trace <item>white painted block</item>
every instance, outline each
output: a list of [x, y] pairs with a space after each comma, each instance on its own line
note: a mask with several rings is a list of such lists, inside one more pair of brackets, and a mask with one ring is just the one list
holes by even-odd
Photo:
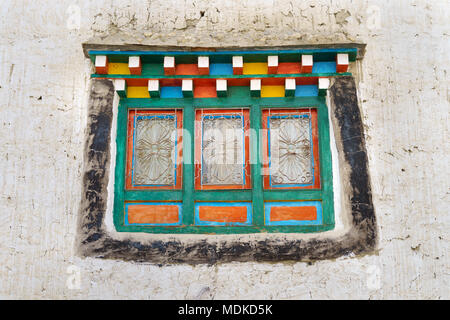
[[313, 64], [313, 55], [302, 55], [301, 60], [301, 62], [302, 66], [312, 66]]
[[163, 67], [166, 68], [174, 68], [175, 66], [175, 57], [171, 56], [165, 56], [164, 59], [164, 63]]
[[318, 88], [321, 89], [328, 89], [330, 84], [330, 79], [328, 78], [319, 78], [318, 83]]
[[114, 87], [116, 91], [124, 91], [126, 87], [126, 81], [123, 79], [118, 79], [114, 80]]
[[233, 68], [242, 68], [243, 66], [243, 56], [233, 56], [232, 59]]
[[278, 56], [268, 56], [268, 67], [277, 67], [278, 65]]
[[148, 80], [148, 91], [154, 92], [155, 91], [159, 91], [159, 80]]
[[261, 90], [261, 79], [251, 79], [250, 82], [250, 90]]
[[337, 64], [340, 65], [348, 65], [349, 63], [349, 59], [348, 54], [344, 53], [338, 53], [337, 56]]
[[209, 68], [209, 57], [205, 56], [199, 56], [198, 59], [198, 67], [201, 68]]
[[138, 56], [130, 56], [129, 58], [129, 62], [128, 64], [129, 68], [138, 68], [140, 65], [140, 57]]
[[189, 79], [183, 79], [182, 82], [182, 91], [192, 91], [193, 89], [193, 80]]
[[226, 91], [227, 89], [227, 80], [225, 79], [217, 79], [216, 82], [216, 90], [219, 91]]
[[286, 78], [285, 81], [285, 90], [295, 90], [296, 88], [296, 80], [294, 79], [290, 79]]
[[106, 65], [107, 57], [104, 55], [97, 55], [95, 59], [95, 67], [106, 67]]

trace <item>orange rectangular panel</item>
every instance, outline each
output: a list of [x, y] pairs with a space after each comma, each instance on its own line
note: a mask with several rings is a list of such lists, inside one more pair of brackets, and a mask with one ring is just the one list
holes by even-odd
[[242, 207], [236, 206], [231, 207], [221, 206], [199, 206], [199, 217], [201, 221], [224, 222], [228, 223], [231, 222], [240, 222], [244, 223], [247, 219], [247, 207], [243, 206]]
[[299, 63], [295, 63], [295, 62], [293, 63], [279, 63], [278, 70], [278, 74], [297, 74], [301, 73], [301, 64]]
[[314, 206], [300, 206], [296, 207], [290, 206], [281, 206], [279, 207], [272, 207], [270, 213], [270, 220], [273, 221], [300, 220], [317, 220], [317, 208]]
[[175, 74], [178, 75], [199, 75], [198, 65], [196, 64], [177, 64], [176, 67]]
[[214, 86], [197, 86], [199, 87], [194, 87], [194, 98], [217, 98], [217, 94], [216, 87]]
[[179, 222], [179, 207], [176, 205], [146, 205], [138, 204], [134, 205], [130, 204], [127, 206], [128, 220], [128, 224], [174, 224]]

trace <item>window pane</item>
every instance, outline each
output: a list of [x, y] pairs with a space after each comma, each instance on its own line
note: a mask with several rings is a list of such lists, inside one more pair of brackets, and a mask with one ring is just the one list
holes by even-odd
[[196, 121], [196, 187], [202, 189], [220, 189], [245, 188], [249, 187], [250, 177], [248, 155], [249, 151], [248, 142], [248, 110], [225, 110], [221, 111], [215, 110], [197, 110]]
[[203, 117], [202, 124], [203, 128], [202, 133], [202, 185], [221, 185], [244, 184], [244, 152], [243, 117], [239, 115], [211, 115]]
[[310, 117], [307, 115], [274, 115], [269, 118], [270, 137], [271, 171], [271, 181], [274, 186], [281, 185], [293, 185], [308, 184], [312, 183], [313, 178], [312, 171], [312, 146]]
[[128, 154], [127, 163], [127, 188], [137, 189], [148, 188], [179, 188], [181, 185], [181, 141], [180, 133], [181, 123], [181, 112], [167, 111], [161, 111], [131, 110], [129, 116]]
[[176, 129], [176, 124], [175, 117], [170, 115], [147, 115], [136, 117], [134, 158], [135, 162], [133, 173], [133, 181], [135, 185], [173, 185], [175, 182], [175, 149], [176, 141], [174, 132]]
[[264, 156], [263, 166], [264, 170], [264, 185], [265, 189], [278, 189], [287, 188], [291, 189], [306, 188], [320, 188], [317, 114], [315, 109], [269, 109], [263, 111], [262, 127], [264, 130], [263, 152]]

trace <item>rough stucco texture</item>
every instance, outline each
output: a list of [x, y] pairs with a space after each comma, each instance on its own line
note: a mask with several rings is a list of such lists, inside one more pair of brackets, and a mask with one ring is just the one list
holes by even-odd
[[[196, 298], [278, 298], [341, 298], [362, 299], [404, 298], [449, 299], [449, 178], [448, 157], [450, 153], [448, 131], [449, 98], [448, 94], [449, 6], [447, 1], [315, 1], [173, 1], [26, 1], [8, 0], [0, 6], [0, 170], [0, 298]], [[112, 43], [140, 43], [166, 45], [230, 45], [255, 46], [354, 41], [367, 43], [365, 58], [356, 64], [358, 90], [365, 131], [374, 202], [380, 237], [378, 254], [361, 257], [347, 256], [336, 260], [293, 264], [237, 263], [190, 266], [185, 265], [159, 266], [89, 258], [83, 259], [75, 255], [76, 226], [81, 196], [83, 149], [90, 63], [83, 55], [81, 43], [93, 37]]]

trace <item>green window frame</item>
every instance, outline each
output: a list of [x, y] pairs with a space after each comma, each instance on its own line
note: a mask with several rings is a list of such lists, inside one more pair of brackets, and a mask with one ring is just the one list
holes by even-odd
[[[175, 98], [153, 99], [121, 98], [118, 106], [113, 218], [116, 230], [120, 232], [139, 232], [163, 234], [234, 234], [257, 233], [306, 233], [321, 232], [333, 229], [335, 223], [334, 214], [332, 164], [328, 110], [324, 96], [306, 97], [252, 98], [248, 87], [230, 87], [228, 96], [219, 98]], [[200, 108], [209, 109], [250, 109], [250, 128], [259, 133], [262, 125], [262, 109], [300, 109], [309, 108], [317, 110], [317, 115], [320, 175], [320, 189], [263, 190], [262, 160], [262, 136], [250, 140], [250, 153], [255, 163], [251, 163], [251, 190], [194, 190], [194, 144], [183, 138], [183, 160], [192, 159], [183, 163], [181, 190], [126, 190], [125, 185], [128, 115], [129, 109], [181, 109], [183, 113], [183, 129], [188, 131], [194, 138], [195, 122], [195, 110]], [[195, 202], [252, 202], [252, 225], [244, 226], [213, 226], [195, 225], [194, 212]], [[322, 202], [322, 225], [265, 225], [264, 203], [287, 201], [309, 201], [316, 200]], [[180, 202], [182, 207], [182, 225], [173, 226], [125, 225], [124, 207], [127, 202]]]

